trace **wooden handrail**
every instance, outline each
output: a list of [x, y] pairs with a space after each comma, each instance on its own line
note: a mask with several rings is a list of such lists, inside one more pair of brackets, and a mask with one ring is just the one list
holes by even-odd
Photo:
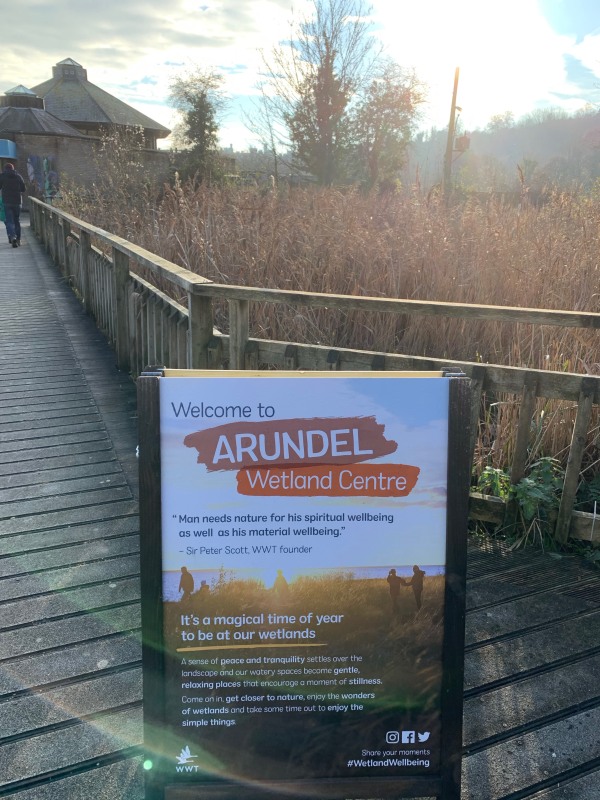
[[[240, 286], [212, 282], [117, 236], [30, 197], [33, 228], [116, 349], [120, 367], [130, 369], [134, 378], [149, 363], [182, 368], [211, 368], [256, 369], [265, 364], [276, 365], [281, 369], [428, 370], [455, 367], [472, 379], [473, 403], [469, 435], [473, 452], [481, 419], [481, 404], [489, 394], [506, 393], [519, 397], [520, 410], [510, 477], [515, 484], [523, 477], [527, 462], [530, 431], [537, 398], [570, 401], [577, 408], [562, 499], [556, 518], [556, 539], [564, 542], [568, 535], [600, 542], [600, 524], [597, 531], [592, 516], [572, 511], [594, 405], [600, 404], [600, 376], [355, 349], [249, 337], [249, 311], [254, 303], [280, 303], [288, 306], [464, 319], [588, 329], [600, 329], [600, 313], [468, 304], [393, 298], [354, 296]], [[505, 508], [501, 501], [472, 496], [471, 516], [481, 519], [514, 519], [514, 507]], [[221, 333], [213, 324], [213, 301], [226, 301], [229, 309], [229, 335]], [[187, 295], [187, 308], [138, 275], [139, 268], [173, 287], [173, 296]]]

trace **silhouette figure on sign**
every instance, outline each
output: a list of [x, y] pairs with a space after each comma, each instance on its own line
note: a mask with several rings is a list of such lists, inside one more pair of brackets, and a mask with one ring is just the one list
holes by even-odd
[[194, 581], [193, 576], [184, 565], [181, 569], [181, 575], [179, 585], [179, 591], [183, 593], [181, 600], [182, 602], [189, 600], [194, 589]]
[[386, 580], [388, 582], [393, 614], [398, 615], [399, 613], [399, 607], [398, 600], [401, 586], [405, 585], [402, 579], [396, 574], [396, 569], [392, 568], [389, 572]]
[[200, 588], [198, 592], [201, 598], [204, 597], [208, 596], [210, 593], [210, 588], [208, 585], [206, 580], [202, 580]]
[[289, 585], [281, 569], [278, 569], [276, 578], [273, 586], [273, 590], [275, 597], [278, 602], [283, 602], [287, 600], [289, 596]]
[[420, 609], [422, 605], [422, 596], [424, 577], [427, 574], [416, 565], [413, 565], [413, 575], [411, 579], [403, 585], [412, 586], [414, 596], [416, 601], [417, 609]]

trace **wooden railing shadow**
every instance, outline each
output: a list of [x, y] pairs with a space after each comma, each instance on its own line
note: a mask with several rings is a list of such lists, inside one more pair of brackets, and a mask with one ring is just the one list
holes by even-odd
[[[519, 397], [519, 412], [510, 473], [511, 484], [517, 484], [525, 474], [532, 423], [538, 398], [569, 401], [577, 406], [560, 505], [553, 521], [555, 539], [562, 544], [571, 538], [600, 543], [600, 527], [594, 514], [573, 511], [585, 447], [592, 425], [594, 406], [600, 405], [600, 376], [587, 375], [342, 348], [320, 345], [250, 337], [249, 316], [251, 304], [274, 303], [294, 307], [372, 311], [390, 314], [449, 317], [576, 328], [600, 328], [600, 314], [580, 312], [335, 295], [217, 284], [60, 210], [31, 198], [31, 224], [38, 238], [117, 353], [118, 367], [130, 371], [134, 379], [150, 363], [175, 368], [317, 370], [425, 370], [453, 368], [464, 372], [472, 381], [473, 397], [469, 434], [472, 454], [485, 417], [485, 403], [503, 393]], [[511, 511], [502, 500], [473, 492], [470, 504], [470, 517], [500, 525], [510, 519]], [[228, 308], [228, 334], [223, 333], [214, 326], [214, 303], [225, 301]], [[186, 297], [186, 306], [172, 298]]]

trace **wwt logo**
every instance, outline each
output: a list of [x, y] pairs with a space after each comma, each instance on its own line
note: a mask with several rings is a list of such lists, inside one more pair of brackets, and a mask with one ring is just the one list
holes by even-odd
[[198, 756], [196, 755], [192, 755], [189, 746], [185, 746], [181, 751], [179, 756], [176, 757], [178, 763], [176, 767], [176, 772], [197, 772], [199, 768], [198, 766], [190, 762]]

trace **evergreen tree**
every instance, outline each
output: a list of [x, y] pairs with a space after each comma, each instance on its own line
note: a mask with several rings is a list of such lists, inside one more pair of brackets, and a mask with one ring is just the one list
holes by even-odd
[[186, 151], [185, 170], [186, 174], [196, 174], [203, 178], [218, 170], [218, 116], [224, 105], [224, 97], [221, 88], [223, 78], [215, 72], [197, 69], [188, 75], [174, 77], [170, 87], [170, 103], [181, 114], [181, 121], [175, 128], [173, 140]]

